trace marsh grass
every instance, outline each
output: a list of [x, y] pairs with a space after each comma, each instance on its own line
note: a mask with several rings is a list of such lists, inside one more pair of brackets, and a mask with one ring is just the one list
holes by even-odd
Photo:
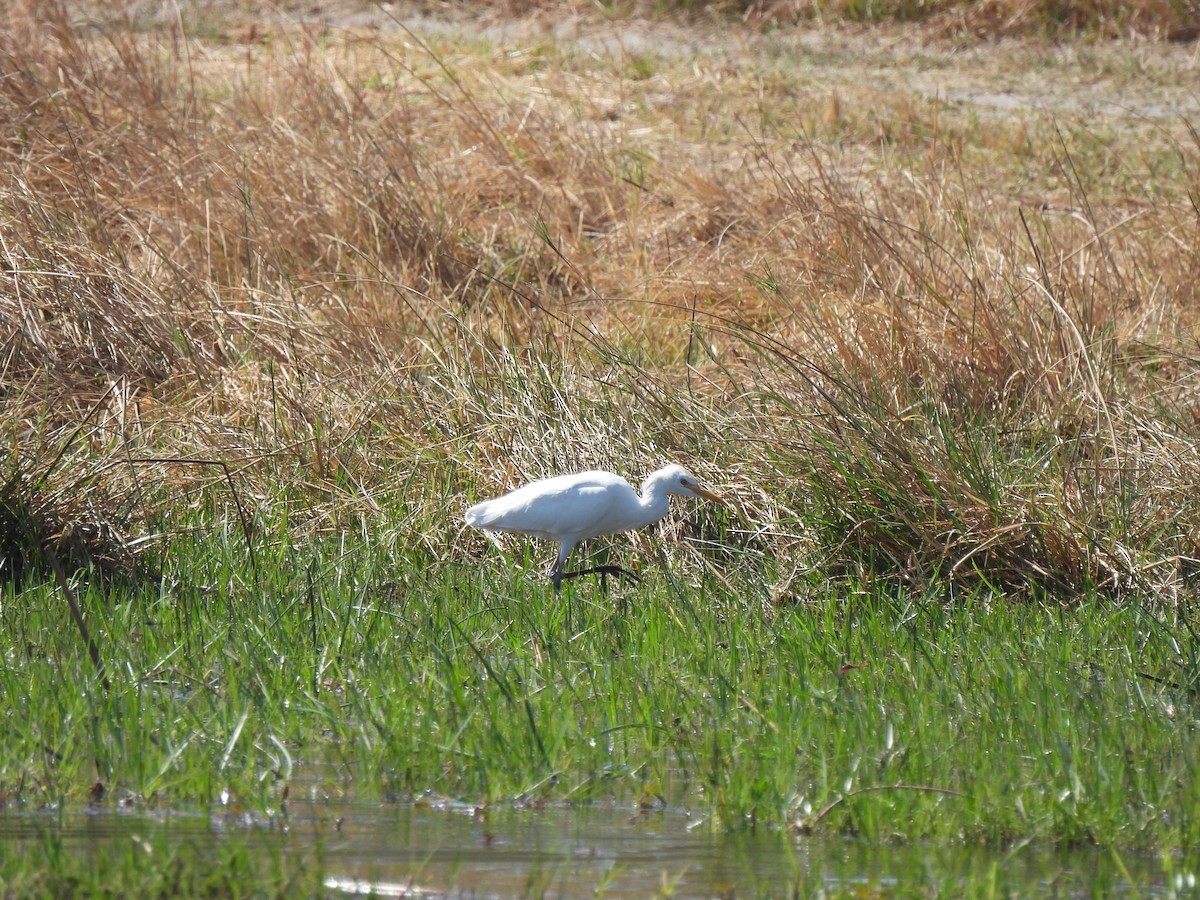
[[8, 740], [0, 757], [8, 797], [60, 801], [99, 781], [124, 808], [155, 810], [207, 802], [269, 821], [286, 809], [287, 790], [303, 759], [321, 759], [359, 799], [469, 798], [479, 806], [607, 803], [684, 806], [719, 829], [789, 824], [806, 832], [855, 834], [873, 841], [963, 841], [997, 845], [1028, 839], [1152, 850], [1196, 845], [1195, 636], [1134, 605], [1084, 616], [1066, 607], [963, 595], [954, 602], [901, 590], [889, 595], [842, 580], [815, 589], [806, 602], [774, 606], [756, 590], [754, 573], [687, 576], [666, 551], [642, 588], [608, 597], [580, 584], [557, 598], [541, 576], [443, 561], [396, 532], [294, 544], [278, 531], [252, 570], [237, 534], [179, 542], [160, 586], [117, 602], [94, 589], [80, 592], [86, 614], [98, 622], [111, 684], [107, 692], [62, 621], [54, 586], [27, 588], [7, 619], [14, 650], [2, 683]]
[[[528, 54], [406, 31], [353, 32], [269, 19], [253, 42], [187, 22], [142, 31], [80, 23], [62, 6], [6, 11], [0, 103], [6, 134], [0, 322], [6, 332], [2, 404], [9, 471], [2, 545], [13, 558], [30, 521], [42, 545], [105, 527], [104, 541], [61, 557], [105, 667], [94, 666], [65, 617], [60, 582], [5, 565], [2, 789], [13, 802], [77, 800], [96, 781], [135, 805], [233, 802], [270, 816], [299, 757], [337, 758], [363, 795], [406, 800], [428, 791], [485, 803], [666, 802], [691, 806], [720, 828], [793, 825], [886, 840], [1055, 841], [1167, 851], [1196, 848], [1196, 528], [1196, 137], [1180, 123], [1029, 113], [1014, 124], [863, 81], [832, 89], [768, 67], [744, 77], [661, 52], [647, 67], [561, 45]], [[636, 561], [646, 585], [605, 597], [583, 584], [556, 600], [543, 579], [547, 548], [514, 538], [498, 549], [460, 523], [467, 502], [550, 472], [601, 465], [637, 478], [666, 459], [683, 460], [730, 497], [729, 508], [687, 508], [662, 528], [597, 548]], [[96, 574], [108, 547], [133, 560], [120, 590]]]

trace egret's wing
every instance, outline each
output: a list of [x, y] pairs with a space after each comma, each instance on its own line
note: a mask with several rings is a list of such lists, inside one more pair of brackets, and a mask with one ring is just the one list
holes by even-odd
[[622, 479], [609, 473], [599, 472], [557, 477], [532, 483], [499, 498], [481, 503], [468, 510], [467, 523], [486, 530], [522, 533], [553, 540], [561, 540], [566, 537], [583, 537], [606, 533], [611, 530], [607, 524], [618, 519], [618, 515], [631, 498], [636, 504], [636, 496], [630, 486]]

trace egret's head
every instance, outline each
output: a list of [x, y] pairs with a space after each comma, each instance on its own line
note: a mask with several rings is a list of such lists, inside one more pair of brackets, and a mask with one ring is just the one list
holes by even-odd
[[647, 478], [644, 490], [650, 490], [652, 483], [660, 490], [670, 494], [695, 497], [719, 503], [724, 502], [722, 497], [704, 487], [697, 478], [681, 466], [672, 464], [660, 469]]

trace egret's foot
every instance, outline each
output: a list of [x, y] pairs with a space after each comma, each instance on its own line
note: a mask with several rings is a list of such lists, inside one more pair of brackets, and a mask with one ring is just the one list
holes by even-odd
[[561, 579], [574, 578], [591, 574], [600, 574], [602, 589], [607, 590], [607, 576], [611, 575], [617, 578], [624, 578], [630, 580], [635, 584], [640, 582], [639, 578], [632, 573], [615, 565], [602, 565], [584, 569], [558, 573], [556, 584], [556, 591]]

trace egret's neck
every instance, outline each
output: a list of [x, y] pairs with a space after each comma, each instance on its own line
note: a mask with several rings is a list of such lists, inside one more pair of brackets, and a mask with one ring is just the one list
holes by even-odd
[[644, 519], [638, 527], [651, 524], [666, 516], [669, 511], [669, 496], [663, 483], [651, 477], [643, 483], [640, 504]]

